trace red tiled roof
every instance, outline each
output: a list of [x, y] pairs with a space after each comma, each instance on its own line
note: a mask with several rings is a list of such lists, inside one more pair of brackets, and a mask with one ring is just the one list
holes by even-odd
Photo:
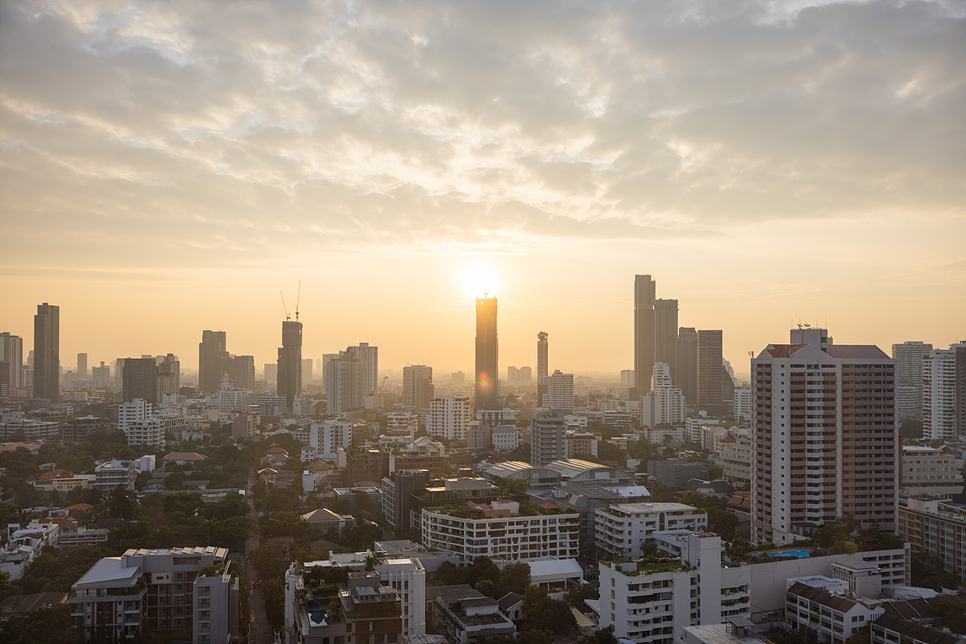
[[803, 344], [797, 344], [793, 345], [789, 344], [781, 344], [777, 345], [771, 345], [765, 350], [774, 358], [785, 358], [789, 357], [799, 350], [807, 346]]

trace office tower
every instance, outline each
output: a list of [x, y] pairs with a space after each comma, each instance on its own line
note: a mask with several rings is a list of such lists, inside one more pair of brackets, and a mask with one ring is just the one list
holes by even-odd
[[686, 401], [689, 405], [696, 405], [698, 401], [698, 334], [695, 328], [688, 328], [682, 327], [679, 329], [678, 344], [678, 384], [682, 390]]
[[557, 369], [552, 375], [547, 378], [547, 391], [545, 399], [545, 406], [551, 410], [559, 410], [573, 411], [574, 407], [574, 378], [573, 374], [565, 374]]
[[34, 354], [33, 397], [47, 399], [54, 403], [59, 402], [60, 365], [59, 356], [59, 306], [44, 303], [38, 306], [38, 311], [34, 318]]
[[237, 389], [250, 391], [254, 389], [255, 375], [254, 357], [249, 355], [238, 355], [233, 358], [233, 375]]
[[678, 385], [678, 365], [677, 348], [678, 326], [678, 299], [656, 299], [654, 305], [654, 361], [666, 363], [669, 367], [669, 371], [673, 384]]
[[[957, 352], [966, 352], [966, 343], [952, 344], [948, 350], [937, 349], [930, 351], [923, 359], [923, 437], [938, 440], [950, 440], [962, 435], [957, 427], [957, 416], [963, 414], [962, 405], [957, 409], [956, 397], [957, 387]], [[959, 427], [964, 425], [960, 420]], [[966, 353], [961, 359], [966, 359]]]
[[465, 441], [471, 415], [471, 411], [468, 397], [453, 395], [451, 396], [436, 396], [430, 402], [430, 411], [427, 417], [426, 428], [429, 435], [442, 437], [451, 440]]
[[497, 332], [497, 298], [476, 298], [476, 332], [475, 355], [475, 409], [492, 410], [503, 408], [499, 399], [498, 335]]
[[685, 405], [684, 396], [680, 388], [673, 385], [669, 364], [662, 362], [655, 362], [652, 379], [652, 390], [641, 398], [642, 424], [652, 428], [663, 423], [683, 423], [685, 419]]
[[922, 418], [923, 410], [923, 360], [932, 350], [932, 345], [918, 341], [911, 341], [892, 345], [892, 356], [897, 362], [897, 407], [900, 418]]
[[302, 360], [301, 356], [302, 336], [302, 322], [286, 320], [282, 322], [282, 346], [278, 350], [278, 360], [277, 391], [278, 395], [285, 398], [287, 407], [291, 408], [295, 397], [300, 395], [302, 386], [301, 377]]
[[367, 343], [361, 343], [357, 346], [351, 346], [347, 348], [346, 353], [349, 358], [360, 362], [362, 390], [362, 396], [373, 396], [377, 393], [379, 384], [378, 377], [378, 347], [371, 346]]
[[23, 343], [21, 338], [8, 332], [4, 332], [0, 334], [0, 362], [4, 362], [9, 363], [9, 386], [13, 388], [19, 388], [23, 387]]
[[227, 347], [226, 332], [220, 331], [204, 330], [202, 340], [199, 346], [199, 390], [203, 393], [215, 393], [219, 391], [220, 382], [227, 370], [227, 362], [229, 358]]
[[548, 333], [544, 332], [539, 332], [537, 335], [538, 339], [537, 346], [537, 377], [549, 375], [548, 364]]
[[636, 386], [639, 392], [649, 391], [654, 361], [655, 341], [655, 313], [656, 283], [652, 280], [650, 275], [636, 275], [634, 286], [634, 366]]
[[154, 358], [125, 358], [124, 363], [122, 386], [122, 394], [124, 402], [130, 402], [136, 399], [140, 399], [150, 403], [158, 403], [158, 384], [159, 368]]
[[164, 357], [158, 366], [157, 389], [157, 403], [164, 402], [166, 396], [178, 396], [180, 388], [180, 362], [177, 356], [169, 353]]
[[87, 367], [88, 357], [87, 353], [77, 353], [77, 365], [76, 374], [78, 378], [82, 380], [86, 380], [88, 375], [87, 371]]
[[433, 374], [431, 367], [423, 365], [414, 365], [403, 368], [403, 406], [416, 410], [429, 410], [430, 401], [434, 396]]
[[303, 383], [310, 383], [313, 379], [313, 372], [314, 360], [310, 358], [303, 358], [301, 362], [301, 379]]
[[697, 399], [698, 406], [713, 416], [719, 416], [724, 413], [723, 396], [722, 343], [722, 330], [698, 330], [698, 340]]
[[895, 405], [895, 361], [873, 345], [834, 345], [825, 329], [792, 329], [790, 344], [770, 344], [752, 361], [753, 419], [752, 513], [751, 540], [758, 543], [787, 543], [843, 516], [852, 515], [864, 527], [875, 525], [888, 532], [896, 530], [896, 507], [899, 482], [897, 424]]
[[554, 461], [567, 458], [565, 439], [567, 427], [566, 410], [560, 409], [544, 413], [536, 414], [531, 420], [531, 446], [530, 465], [541, 467]]
[[326, 365], [325, 381], [327, 398], [327, 415], [338, 415], [350, 410], [363, 408], [364, 402], [361, 361], [349, 357], [344, 354], [337, 358], [329, 360]]

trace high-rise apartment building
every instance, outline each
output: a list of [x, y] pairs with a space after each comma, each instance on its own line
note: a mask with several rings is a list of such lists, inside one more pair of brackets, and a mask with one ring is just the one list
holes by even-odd
[[531, 420], [531, 447], [530, 464], [536, 467], [541, 467], [558, 460], [568, 458], [565, 438], [568, 425], [565, 411], [561, 409], [535, 415]]
[[254, 390], [255, 376], [255, 368], [254, 357], [249, 355], [236, 355], [233, 359], [233, 377], [236, 382], [236, 388], [249, 391]]
[[76, 374], [78, 378], [82, 380], [86, 380], [88, 375], [87, 367], [88, 365], [88, 357], [87, 353], [77, 353], [77, 365]]
[[656, 299], [654, 306], [654, 361], [666, 363], [669, 368], [669, 374], [674, 384], [678, 386], [678, 363], [677, 348], [678, 326], [678, 299]]
[[162, 360], [158, 367], [157, 390], [157, 403], [164, 402], [164, 396], [178, 395], [180, 387], [180, 361], [176, 355], [168, 353]]
[[[963, 435], [966, 430], [966, 421], [964, 417], [966, 402], [963, 392], [966, 366], [966, 343], [952, 344], [948, 350], [937, 349], [930, 351], [923, 360], [923, 437], [940, 440], [951, 440]], [[960, 401], [957, 405], [957, 391], [960, 392]], [[959, 383], [957, 388], [957, 370], [960, 374]]]
[[552, 410], [558, 409], [572, 412], [574, 408], [574, 378], [573, 374], [565, 374], [557, 369], [552, 375], [547, 378], [547, 392], [544, 401], [545, 407]]
[[475, 408], [487, 410], [502, 409], [503, 405], [499, 400], [499, 377], [498, 352], [497, 321], [497, 298], [476, 298], [475, 384]]
[[277, 391], [278, 395], [286, 399], [286, 405], [290, 410], [295, 398], [301, 394], [302, 384], [301, 372], [302, 364], [301, 352], [302, 344], [302, 322], [286, 320], [282, 322], [282, 346], [278, 350], [278, 360]]
[[19, 388], [23, 386], [23, 342], [21, 337], [12, 334], [8, 332], [4, 332], [0, 334], [0, 362], [4, 362], [9, 364], [9, 378], [8, 383], [11, 388]]
[[360, 343], [359, 345], [348, 347], [345, 353], [351, 359], [359, 361], [362, 392], [363, 397], [376, 395], [379, 386], [378, 371], [378, 347], [371, 346], [367, 343]]
[[911, 341], [892, 345], [892, 356], [896, 361], [897, 385], [897, 408], [900, 418], [922, 418], [923, 410], [923, 362], [932, 350], [932, 345], [918, 341]]
[[412, 365], [403, 368], [403, 406], [416, 410], [425, 410], [429, 409], [431, 399], [434, 397], [434, 391], [432, 367], [424, 365]]
[[204, 330], [202, 340], [199, 346], [199, 390], [203, 393], [218, 393], [221, 380], [227, 369], [227, 362], [229, 358], [227, 347], [226, 332], [220, 331]]
[[698, 334], [695, 328], [680, 327], [678, 338], [678, 378], [675, 383], [680, 387], [685, 397], [686, 402], [691, 405], [696, 405], [698, 401]]
[[654, 368], [652, 379], [652, 390], [647, 394], [641, 397], [641, 423], [646, 426], [655, 427], [660, 424], [671, 423], [684, 423], [686, 412], [684, 396], [679, 387], [673, 386], [669, 364], [662, 362], [656, 362]]
[[130, 402], [136, 399], [140, 399], [153, 404], [158, 403], [159, 369], [156, 360], [152, 358], [125, 358], [122, 382], [122, 394], [124, 402]]
[[34, 318], [34, 348], [33, 393], [34, 397], [47, 399], [54, 403], [59, 402], [60, 367], [59, 352], [59, 306], [44, 303], [38, 306], [38, 311]]
[[359, 360], [350, 358], [344, 353], [338, 357], [330, 360], [326, 363], [325, 379], [327, 398], [327, 415], [339, 415], [349, 410], [362, 408], [364, 403], [362, 375], [362, 365]]
[[537, 346], [537, 377], [549, 375], [548, 346], [548, 333], [544, 332], [539, 332], [537, 335], [538, 339]]
[[724, 412], [722, 355], [722, 330], [698, 330], [697, 405], [714, 416], [721, 416]]
[[793, 329], [789, 344], [769, 344], [752, 363], [753, 412], [752, 541], [759, 543], [787, 543], [842, 516], [853, 515], [865, 528], [874, 524], [889, 532], [896, 529], [896, 503], [899, 484], [895, 361], [873, 345], [834, 345], [825, 329]]
[[438, 436], [451, 440], [465, 441], [467, 431], [471, 417], [471, 411], [468, 397], [456, 395], [449, 396], [437, 396], [432, 399], [426, 425], [427, 433], [432, 436]]
[[102, 361], [101, 361], [100, 366], [92, 367], [92, 377], [97, 387], [105, 387], [110, 385], [111, 377], [111, 368]]
[[277, 363], [264, 363], [264, 378], [273, 390], [277, 387], [277, 381], [278, 367]]
[[656, 284], [649, 275], [636, 275], [634, 287], [634, 366], [636, 386], [639, 392], [645, 392], [650, 390], [650, 381], [655, 360], [654, 354], [655, 348], [654, 337], [655, 333], [655, 314]]

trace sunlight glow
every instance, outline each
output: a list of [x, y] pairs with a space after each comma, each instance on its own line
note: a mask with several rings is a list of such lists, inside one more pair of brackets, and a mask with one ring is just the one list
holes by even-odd
[[497, 285], [494, 272], [485, 266], [475, 265], [464, 269], [461, 276], [461, 280], [466, 295], [476, 298], [482, 297], [489, 292], [490, 297], [494, 295], [493, 291]]

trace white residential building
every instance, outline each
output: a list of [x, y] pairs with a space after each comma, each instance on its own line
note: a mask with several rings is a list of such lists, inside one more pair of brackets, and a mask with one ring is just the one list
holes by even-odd
[[362, 396], [373, 396], [377, 393], [379, 385], [378, 372], [378, 347], [371, 346], [367, 343], [361, 343], [357, 346], [351, 346], [347, 348], [346, 353], [351, 360], [358, 360], [360, 364], [362, 391]]
[[403, 637], [426, 634], [426, 595], [425, 591], [426, 571], [419, 559], [411, 557], [391, 557], [383, 559], [375, 568], [383, 584], [391, 587], [400, 595], [402, 612], [402, 633]]
[[516, 426], [510, 425], [498, 425], [492, 432], [491, 439], [495, 450], [502, 451], [511, 451], [515, 449], [519, 446], [519, 430]]
[[552, 462], [567, 458], [567, 452], [565, 438], [568, 427], [563, 410], [552, 410], [552, 411], [535, 415], [531, 420], [531, 450], [530, 463], [535, 466], [544, 466]]
[[937, 349], [929, 352], [923, 359], [922, 382], [923, 382], [922, 397], [923, 437], [938, 440], [951, 440], [957, 438], [956, 415], [956, 356], [957, 348], [966, 352], [966, 343], [952, 344], [948, 350]]
[[430, 403], [430, 411], [427, 420], [427, 431], [429, 435], [441, 437], [451, 440], [465, 441], [472, 410], [469, 397], [456, 395], [434, 397]]
[[923, 376], [924, 358], [928, 356], [933, 348], [931, 344], [915, 341], [910, 341], [899, 344], [892, 344], [892, 356], [896, 361], [897, 397], [897, 411], [901, 417], [921, 418], [923, 413]]
[[424, 508], [421, 514], [422, 544], [432, 550], [447, 550], [459, 555], [462, 565], [470, 565], [478, 556], [486, 556], [494, 560], [498, 565], [547, 556], [574, 558], [579, 555], [578, 544], [579, 514], [561, 505], [559, 509], [541, 510], [541, 514], [527, 516], [519, 514], [519, 503], [512, 501], [493, 501], [492, 503], [479, 505], [479, 518], [464, 518], [451, 515], [437, 508]]
[[152, 447], [163, 448], [165, 445], [165, 430], [161, 420], [155, 417], [148, 418], [128, 423], [124, 431], [127, 437], [127, 442], [129, 446], [136, 447]]
[[235, 388], [235, 381], [229, 380], [225, 377], [221, 382], [217, 400], [218, 402], [218, 409], [220, 414], [228, 414], [241, 411], [247, 411], [248, 407], [247, 402], [247, 391]]
[[902, 448], [902, 494], [909, 496], [920, 495], [949, 498], [962, 493], [964, 488], [964, 460], [953, 454], [945, 444], [937, 447], [905, 445]]
[[614, 627], [614, 635], [642, 644], [670, 644], [681, 637], [685, 627], [699, 624], [704, 626], [722, 623], [729, 617], [740, 616], [747, 617], [750, 613], [750, 565], [724, 566], [721, 560], [722, 546], [719, 536], [708, 533], [680, 533], [668, 536], [666, 543], [680, 553], [679, 558], [634, 561], [622, 563], [600, 562], [599, 624], [601, 628]]
[[544, 401], [544, 407], [553, 410], [564, 410], [571, 413], [574, 409], [574, 378], [573, 374], [565, 374], [557, 369], [553, 374], [546, 378], [547, 390]]
[[833, 644], [844, 644], [856, 631], [868, 629], [870, 623], [886, 612], [881, 601], [848, 597], [848, 589], [841, 580], [820, 576], [815, 577], [793, 578], [787, 580], [785, 615], [785, 629], [801, 633], [812, 631], [817, 637], [818, 641]]
[[752, 417], [753, 397], [752, 389], [749, 387], [740, 387], [735, 389], [734, 394], [734, 410], [735, 418], [741, 421], [750, 421]]
[[144, 420], [152, 413], [152, 405], [142, 399], [134, 399], [134, 400], [117, 405], [117, 423], [119, 429], [126, 432], [127, 426], [131, 423]]
[[698, 511], [695, 507], [679, 503], [630, 503], [626, 504], [615, 504], [608, 507], [595, 509], [595, 526], [596, 544], [598, 548], [616, 558], [635, 561], [643, 556], [643, 546], [645, 541], [654, 537], [657, 532], [671, 530], [688, 530], [702, 532], [707, 530], [707, 515]]
[[665, 362], [656, 362], [653, 367], [652, 390], [640, 398], [641, 423], [649, 427], [653, 427], [659, 424], [684, 422], [686, 409], [684, 395], [679, 387], [674, 387], [671, 380], [669, 364]]
[[330, 459], [336, 458], [339, 448], [348, 449], [352, 444], [352, 422], [344, 420], [330, 420], [319, 423], [313, 423], [310, 428], [309, 439], [309, 445], [315, 452], [317, 458]]
[[418, 425], [419, 413], [398, 409], [387, 414], [387, 433], [391, 435], [397, 435], [395, 433], [408, 432], [410, 440], [415, 437], [415, 433], [418, 429]]

